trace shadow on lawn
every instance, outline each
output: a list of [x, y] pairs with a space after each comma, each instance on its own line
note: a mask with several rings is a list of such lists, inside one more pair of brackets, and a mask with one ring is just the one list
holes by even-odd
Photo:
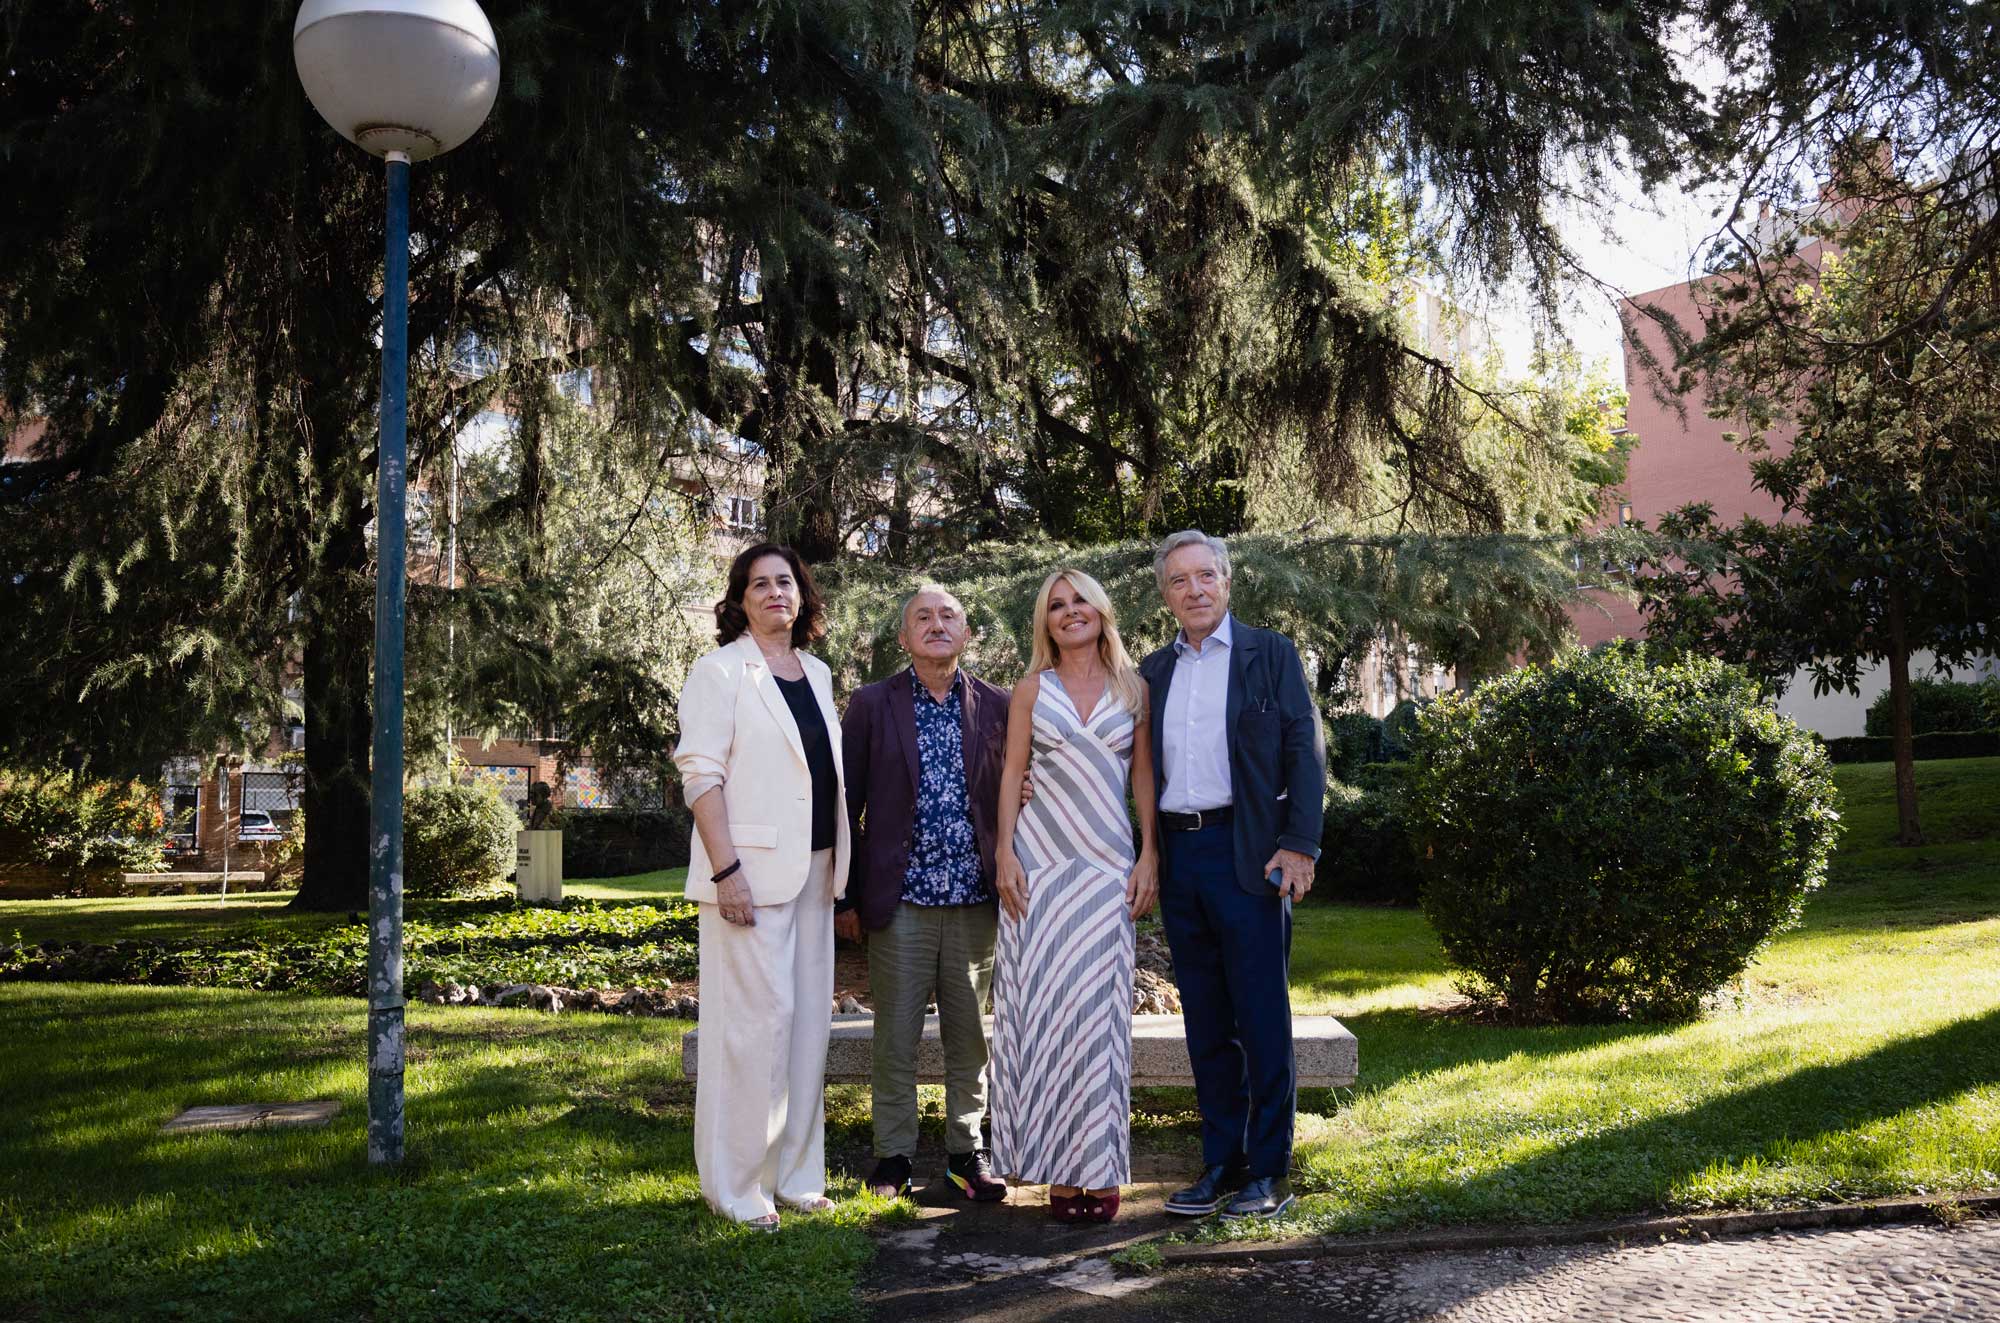
[[1841, 1063], [1810, 1067], [1681, 1111], [1579, 1138], [1545, 1153], [1459, 1185], [1426, 1190], [1428, 1195], [1493, 1200], [1524, 1189], [1575, 1192], [1582, 1202], [1522, 1212], [1536, 1218], [1571, 1217], [1594, 1212], [1585, 1195], [1607, 1166], [1644, 1163], [1656, 1184], [1655, 1196], [1664, 1203], [1675, 1184], [1716, 1164], [1734, 1164], [1750, 1158], [1784, 1161], [1774, 1150], [1783, 1144], [1851, 1130], [1906, 1111], [1945, 1101], [1969, 1089], [2000, 1082], [2000, 1009], [1953, 1022], [1926, 1034], [1901, 1039]]
[[[633, 1193], [615, 1186], [615, 1175], [582, 1166], [572, 1143], [572, 1163], [555, 1181], [488, 1171], [471, 1180], [440, 1162], [416, 1163], [386, 1177], [356, 1167], [301, 1179], [259, 1179], [235, 1171], [176, 1189], [172, 1198], [137, 1200], [131, 1186], [93, 1190], [88, 1203], [102, 1213], [57, 1229], [38, 1215], [19, 1228], [0, 1261], [20, 1255], [0, 1290], [0, 1317], [10, 1300], [44, 1317], [219, 1318], [575, 1319], [732, 1317], [807, 1318], [838, 1312], [868, 1251], [865, 1238], [830, 1219], [797, 1219], [777, 1238], [730, 1226], [707, 1212], [691, 1186]], [[42, 1235], [59, 1235], [60, 1253], [32, 1253]]]
[[1628, 1039], [1670, 1035], [1683, 1026], [1671, 1024], [1616, 1024], [1522, 1027], [1474, 1023], [1425, 1010], [1404, 1008], [1364, 1012], [1340, 1018], [1358, 1039], [1361, 1069], [1357, 1088], [1367, 1091], [1389, 1090], [1409, 1077], [1467, 1066], [1500, 1062], [1516, 1057], [1552, 1057], [1587, 1050]]
[[[42, 1015], [16, 1005], [10, 1022], [9, 1085], [0, 1108], [0, 1167], [24, 1173], [44, 1193], [91, 1188], [113, 1174], [131, 1190], [174, 1190], [206, 1185], [222, 1170], [228, 1180], [340, 1178], [362, 1170], [365, 1150], [365, 1003], [355, 999], [352, 1014], [329, 1017], [325, 1006], [254, 993], [208, 994], [193, 1015], [185, 990], [121, 989], [117, 995], [92, 995], [82, 1010], [58, 993]], [[603, 1051], [608, 1040], [645, 1035], [640, 1022], [592, 1016], [589, 1023], [467, 1013], [425, 1014], [410, 1026], [409, 1131], [414, 1170], [441, 1155], [491, 1164], [496, 1147], [533, 1167], [535, 1141], [494, 1145], [489, 1126], [495, 1117], [555, 1109], [555, 1119], [525, 1127], [524, 1135], [555, 1125], [607, 1137], [615, 1131], [645, 1150], [621, 1168], [691, 1161], [686, 1139], [672, 1139], [628, 1103], [677, 1073], [678, 1057], [666, 1043], [660, 1052]], [[185, 1106], [333, 1099], [344, 1107], [328, 1128], [169, 1137], [158, 1127]], [[442, 1081], [431, 1075], [433, 1057], [483, 1048], [496, 1052], [494, 1061], [454, 1064]]]

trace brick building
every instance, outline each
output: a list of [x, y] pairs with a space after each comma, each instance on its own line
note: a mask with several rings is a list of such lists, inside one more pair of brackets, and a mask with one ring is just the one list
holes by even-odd
[[[1701, 323], [1699, 301], [1715, 276], [1635, 294], [1623, 311], [1625, 376], [1630, 394], [1627, 425], [1639, 440], [1630, 457], [1622, 507], [1612, 517], [1656, 526], [1661, 515], [1690, 503], [1705, 502], [1713, 507], [1719, 523], [1732, 524], [1747, 515], [1770, 521], [1785, 517], [1777, 500], [1753, 486], [1749, 457], [1734, 447], [1724, 433], [1745, 430], [1740, 422], [1709, 417], [1701, 390], [1678, 396], [1668, 392], [1645, 362], [1648, 355], [1671, 370], [1673, 359], [1664, 328], [1641, 310], [1654, 309], [1668, 314], [1683, 328], [1697, 332]], [[1799, 674], [1780, 699], [1778, 710], [1826, 738], [1863, 734], [1865, 711], [1888, 684], [1886, 668], [1875, 666], [1864, 669], [1859, 694], [1813, 695], [1810, 675]], [[1643, 638], [1646, 620], [1634, 604], [1607, 593], [1591, 593], [1591, 600], [1570, 613], [1585, 647], [1616, 638]], [[1926, 652], [1911, 657], [1911, 675], [1930, 675], [1934, 658]], [[1767, 212], [1760, 225], [1769, 244], [1782, 220]], [[1995, 672], [1995, 660], [1989, 657], [1971, 674], [1956, 678], [1975, 679]], [[1779, 450], [1789, 443], [1790, 430], [1781, 428], [1769, 434]], [[1800, 253], [1808, 263], [1816, 257], [1818, 245], [1810, 245]]]

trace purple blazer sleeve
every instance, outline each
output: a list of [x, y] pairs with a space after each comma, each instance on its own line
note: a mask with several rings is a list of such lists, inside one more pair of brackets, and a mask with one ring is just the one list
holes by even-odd
[[869, 856], [865, 825], [870, 789], [871, 744], [870, 737], [872, 716], [877, 707], [878, 687], [871, 685], [857, 690], [851, 697], [842, 721], [842, 755], [851, 844], [849, 881], [845, 894], [835, 905], [837, 913], [856, 908], [867, 885]]

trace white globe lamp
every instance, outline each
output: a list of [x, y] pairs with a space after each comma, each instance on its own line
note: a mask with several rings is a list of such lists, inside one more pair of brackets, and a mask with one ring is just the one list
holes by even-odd
[[500, 55], [491, 25], [475, 0], [304, 0], [294, 25], [293, 46], [299, 79], [316, 111], [343, 137], [381, 158], [400, 151], [409, 161], [423, 161], [454, 149], [480, 128], [495, 102], [499, 85]]

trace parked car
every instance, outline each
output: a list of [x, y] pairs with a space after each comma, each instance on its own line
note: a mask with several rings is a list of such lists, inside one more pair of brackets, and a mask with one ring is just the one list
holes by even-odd
[[269, 812], [260, 810], [245, 810], [240, 814], [239, 839], [245, 841], [262, 841], [277, 842], [284, 838], [284, 829], [274, 822]]

